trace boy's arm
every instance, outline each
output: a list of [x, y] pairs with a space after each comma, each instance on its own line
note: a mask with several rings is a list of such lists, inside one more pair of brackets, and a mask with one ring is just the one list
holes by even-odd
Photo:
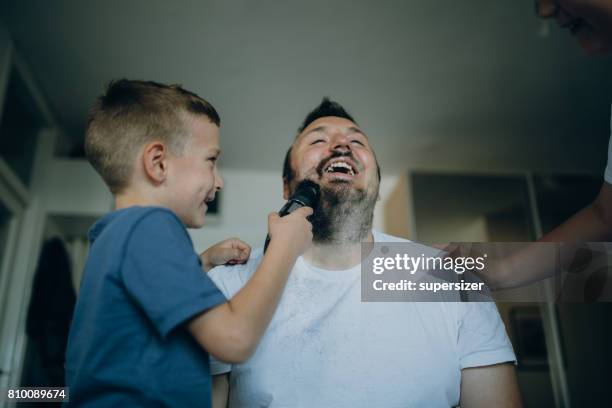
[[226, 373], [219, 375], [213, 375], [212, 380], [212, 408], [226, 408], [227, 406], [229, 390], [229, 386], [228, 375], [230, 375]]
[[239, 363], [248, 359], [255, 349], [276, 308], [289, 274], [298, 256], [306, 250], [312, 239], [312, 226], [306, 218], [312, 213], [312, 209], [304, 207], [281, 219], [277, 214], [269, 215], [270, 245], [255, 273], [246, 285], [230, 300], [196, 316], [188, 324], [188, 329], [204, 349], [219, 360], [231, 363]]

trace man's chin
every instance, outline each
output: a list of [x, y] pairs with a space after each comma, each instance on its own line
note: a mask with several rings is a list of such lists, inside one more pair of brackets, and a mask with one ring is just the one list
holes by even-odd
[[353, 182], [349, 180], [339, 179], [334, 179], [326, 182], [325, 184], [332, 186], [339, 186], [349, 188], [354, 188], [354, 184]]
[[365, 190], [356, 187], [353, 183], [349, 182], [336, 180], [332, 182], [328, 182], [321, 185], [321, 193], [322, 191], [321, 199], [332, 203], [338, 204], [342, 202], [354, 201], [356, 199], [360, 200], [364, 198], [365, 194]]
[[325, 180], [320, 184], [320, 188], [332, 191], [340, 190], [345, 191], [355, 190], [359, 190], [352, 181], [348, 180], [340, 179], [334, 179], [330, 180]]
[[334, 190], [337, 189], [342, 189], [344, 190], [349, 189], [353, 189], [357, 190], [357, 187], [355, 185], [355, 180], [349, 178], [339, 177], [327, 177], [323, 176], [319, 181], [319, 183], [322, 188], [326, 188]]

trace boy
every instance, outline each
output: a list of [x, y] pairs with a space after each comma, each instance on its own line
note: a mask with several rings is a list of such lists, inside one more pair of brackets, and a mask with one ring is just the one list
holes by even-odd
[[[91, 246], [75, 312], [67, 350], [66, 373], [71, 406], [211, 406], [208, 352], [222, 361], [237, 362], [246, 360], [254, 350], [275, 309], [288, 275], [296, 259], [311, 243], [311, 224], [306, 219], [313, 211], [305, 207], [283, 218], [271, 213], [268, 219], [270, 246], [259, 269], [242, 291], [228, 301], [203, 271], [186, 229], [202, 227], [207, 204], [223, 186], [216, 164], [219, 153], [219, 115], [208, 102], [178, 86], [168, 86], [152, 82], [121, 80], [110, 84], [105, 94], [97, 100], [90, 114], [85, 143], [87, 157], [115, 197], [116, 210], [101, 218], [90, 230]], [[202, 254], [203, 263], [208, 267], [216, 263], [244, 261], [245, 246], [230, 240]]]

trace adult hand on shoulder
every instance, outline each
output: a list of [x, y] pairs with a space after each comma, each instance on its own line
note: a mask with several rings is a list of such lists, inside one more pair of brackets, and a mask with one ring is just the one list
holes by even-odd
[[249, 259], [251, 248], [247, 243], [237, 238], [229, 238], [213, 245], [199, 255], [205, 272], [216, 266], [228, 264], [228, 265], [241, 264], [245, 263]]

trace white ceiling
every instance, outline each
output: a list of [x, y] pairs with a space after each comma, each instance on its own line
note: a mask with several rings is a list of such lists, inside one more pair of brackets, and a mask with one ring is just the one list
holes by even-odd
[[347, 0], [273, 1], [269, 0], [211, 1], [42, 1], [24, 0], [2, 3], [0, 14], [70, 138], [80, 138], [88, 107], [110, 79], [124, 77], [180, 83], [211, 101], [221, 111], [223, 167], [280, 170], [283, 155], [304, 115], [326, 95], [339, 100], [353, 115], [371, 137], [384, 171], [395, 170], [417, 162], [452, 160], [491, 162], [507, 158], [510, 166], [526, 166], [541, 157], [573, 160], [574, 166], [601, 167], [607, 142], [612, 84], [610, 58], [586, 58], [571, 38], [554, 24], [544, 24], [534, 16], [533, 1], [493, 0], [416, 0], [382, 1]]

